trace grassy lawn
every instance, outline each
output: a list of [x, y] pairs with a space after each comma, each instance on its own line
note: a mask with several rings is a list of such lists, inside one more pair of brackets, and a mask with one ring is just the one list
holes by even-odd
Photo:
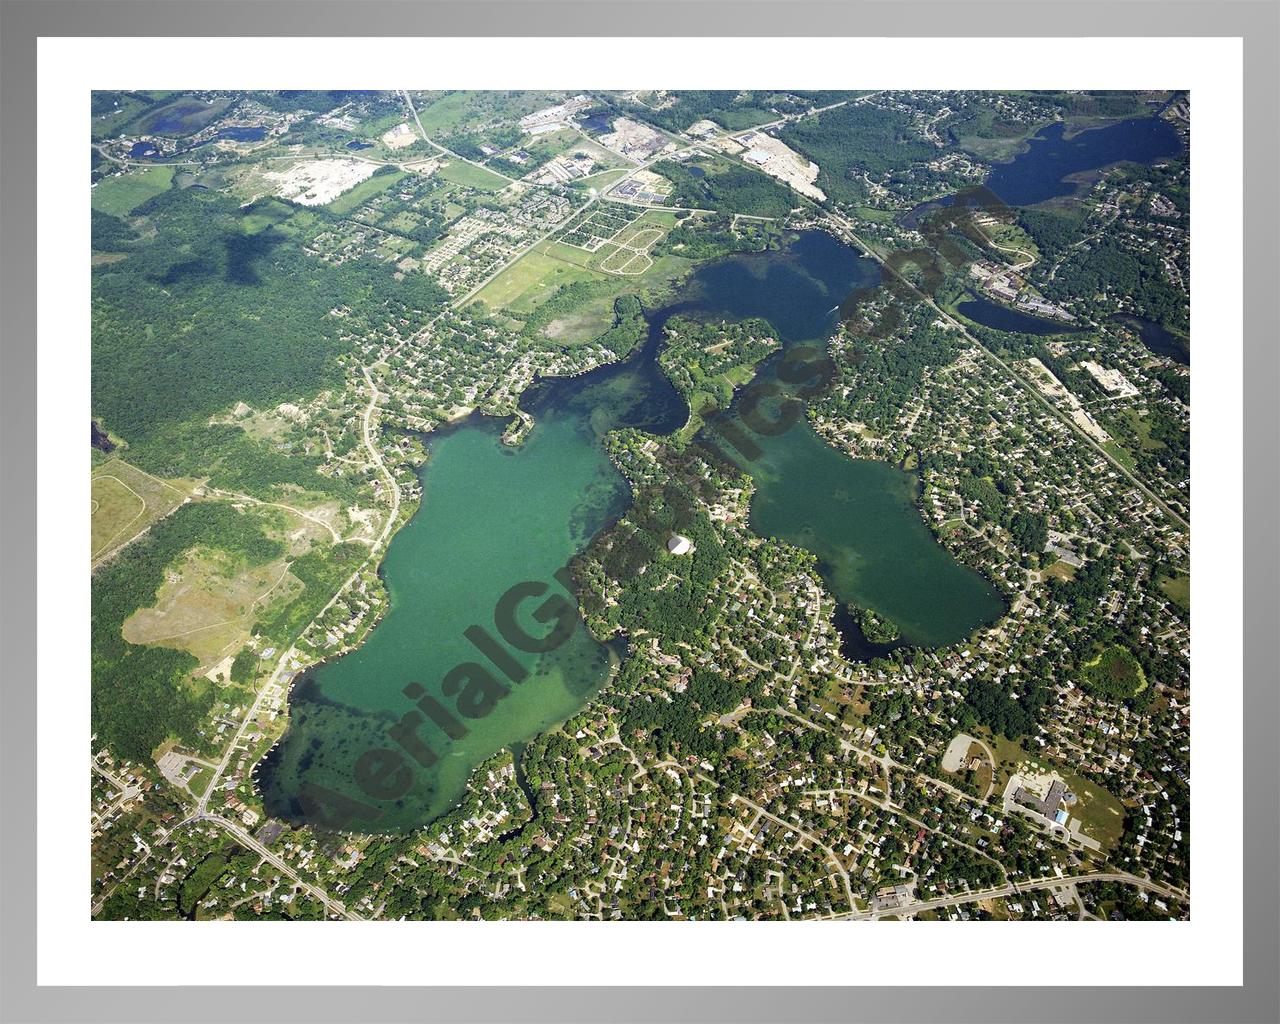
[[499, 191], [509, 183], [506, 179], [494, 172], [473, 164], [458, 160], [448, 160], [435, 173], [444, 180], [485, 191]]
[[[987, 137], [981, 134], [963, 134], [963, 128], [957, 140], [961, 148], [987, 162], [1007, 162], [1019, 154], [1026, 146], [1029, 139], [1047, 122], [1032, 125], [1014, 134]], [[978, 132], [990, 132], [991, 116], [985, 112], [979, 118]]]
[[1146, 451], [1156, 451], [1167, 447], [1164, 443], [1151, 437], [1152, 425], [1150, 417], [1144, 416], [1134, 409], [1126, 409], [1121, 416], [1136, 436], [1140, 448]]
[[91, 556], [96, 559], [128, 540], [156, 520], [167, 514], [188, 496], [194, 484], [188, 481], [165, 481], [149, 476], [117, 457], [98, 465], [91, 478]]
[[1190, 609], [1190, 574], [1182, 574], [1175, 577], [1166, 577], [1160, 581], [1160, 586], [1163, 591], [1171, 600], [1185, 609]]
[[212, 778], [214, 769], [202, 766], [199, 771], [194, 774], [188, 783], [188, 789], [194, 796], [199, 797], [203, 795], [209, 784]]
[[360, 183], [327, 205], [326, 209], [335, 214], [344, 216], [369, 199], [382, 192], [399, 181], [405, 176], [404, 172], [398, 171], [392, 174], [376, 174]]
[[1001, 734], [994, 734], [989, 728], [979, 726], [973, 730], [973, 735], [986, 743], [996, 758], [995, 786], [994, 795], [999, 796], [1012, 773], [1016, 770], [1018, 764], [1029, 759], [1029, 755], [1019, 743], [1008, 739]]
[[223, 552], [193, 549], [169, 567], [169, 573], [152, 606], [140, 608], [123, 623], [123, 637], [137, 645], [156, 645], [189, 652], [200, 661], [202, 669], [240, 651], [257, 617], [298, 596], [305, 586], [288, 572], [284, 559], [256, 565], [239, 565]]
[[567, 894], [563, 893], [556, 893], [548, 898], [548, 909], [549, 913], [565, 917], [573, 916], [573, 904]]
[[424, 97], [415, 93], [414, 100], [423, 129], [430, 135], [450, 133], [461, 128], [506, 120], [517, 120], [524, 115], [562, 101], [564, 97], [562, 93], [546, 91], [526, 91], [511, 93], [494, 90], [448, 92], [442, 95]]
[[1046, 576], [1050, 576], [1065, 580], [1070, 580], [1074, 578], [1076, 571], [1075, 567], [1068, 563], [1061, 561], [1055, 562], [1045, 570]]
[[591, 175], [578, 179], [571, 183], [574, 188], [584, 191], [592, 189], [602, 192], [625, 177], [630, 171], [624, 168], [597, 172]]
[[529, 313], [553, 294], [561, 286], [579, 280], [599, 279], [600, 275], [552, 254], [550, 250], [566, 248], [562, 246], [546, 247], [540, 246], [516, 262], [482, 289], [476, 298], [492, 309], [506, 309], [516, 314]]
[[858, 219], [876, 223], [892, 223], [896, 216], [896, 212], [891, 210], [887, 210], [870, 207], [864, 207], [860, 206], [854, 208], [855, 215]]
[[1125, 816], [1124, 808], [1118, 799], [1100, 786], [1081, 776], [1062, 771], [1062, 776], [1071, 791], [1077, 795], [1079, 801], [1068, 809], [1069, 813], [1080, 820], [1082, 832], [1100, 842], [1105, 850], [1111, 850], [1122, 836]]
[[99, 182], [91, 191], [91, 207], [114, 216], [124, 216], [150, 198], [169, 189], [175, 169], [170, 166], [158, 166], [107, 178]]
[[1103, 449], [1125, 468], [1131, 472], [1135, 469], [1136, 465], [1133, 457], [1129, 451], [1114, 440], [1110, 440], [1102, 445]]

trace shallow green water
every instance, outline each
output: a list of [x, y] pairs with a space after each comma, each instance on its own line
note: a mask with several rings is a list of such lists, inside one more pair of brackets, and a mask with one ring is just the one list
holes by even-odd
[[[290, 695], [291, 729], [261, 765], [258, 780], [271, 815], [367, 831], [407, 829], [428, 822], [458, 802], [472, 767], [501, 749], [525, 741], [575, 713], [607, 679], [616, 653], [577, 625], [564, 643], [543, 655], [515, 650], [495, 624], [495, 610], [505, 591], [522, 581], [539, 581], [548, 589], [520, 603], [517, 621], [528, 636], [543, 637], [555, 616], [536, 623], [532, 614], [549, 598], [568, 599], [555, 574], [629, 503], [629, 488], [602, 452], [603, 433], [624, 425], [666, 434], [684, 424], [688, 409], [656, 365], [662, 323], [671, 315], [769, 319], [786, 345], [825, 338], [835, 322], [834, 306], [873, 272], [864, 259], [824, 234], [806, 233], [782, 251], [732, 258], [695, 273], [674, 304], [652, 313], [649, 341], [632, 359], [571, 380], [542, 382], [521, 400], [537, 424], [517, 450], [501, 444], [502, 423], [477, 416], [428, 440], [431, 457], [423, 472], [423, 502], [417, 514], [393, 539], [381, 569], [390, 595], [390, 610], [359, 650], [308, 673]], [[838, 600], [872, 606], [897, 622], [906, 641], [931, 646], [955, 642], [1000, 613], [1001, 601], [981, 577], [957, 564], [933, 540], [914, 507], [915, 476], [880, 463], [848, 459], [826, 445], [802, 422], [781, 436], [760, 438], [761, 458], [740, 461], [758, 481], [751, 522], [757, 532], [790, 540], [818, 554], [824, 579]], [[485, 671], [484, 688], [450, 694], [442, 680], [461, 664], [473, 684]], [[481, 626], [496, 645], [483, 653], [464, 632]], [[424, 693], [450, 716], [432, 718], [419, 702]], [[850, 654], [865, 652], [850, 636]], [[468, 706], [467, 694], [489, 696]]]
[[[917, 477], [883, 462], [848, 459], [827, 444], [806, 425], [798, 425], [779, 437], [764, 439], [762, 456], [748, 466], [758, 486], [751, 508], [751, 526], [759, 535], [779, 537], [815, 553], [826, 587], [840, 601], [874, 609], [898, 625], [904, 644], [933, 647], [958, 642], [1003, 612], [1003, 600], [980, 575], [959, 564], [935, 540], [916, 510]], [[857, 636], [847, 636], [849, 624], [839, 622], [854, 657], [864, 650]]]
[[[270, 813], [294, 820], [324, 821], [350, 797], [363, 806], [345, 806], [348, 827], [379, 831], [413, 827], [438, 816], [459, 801], [472, 767], [503, 748], [529, 739], [574, 714], [607, 679], [615, 652], [591, 638], [574, 613], [569, 638], [545, 654], [523, 652], [504, 639], [495, 619], [500, 599], [512, 586], [531, 580], [547, 589], [518, 603], [516, 620], [530, 637], [546, 636], [553, 623], [535, 621], [535, 612], [550, 598], [557, 613], [571, 597], [555, 574], [628, 504], [629, 487], [603, 452], [602, 435], [617, 426], [632, 425], [666, 434], [682, 425], [687, 409], [656, 365], [652, 342], [631, 360], [576, 379], [542, 382], [521, 402], [537, 421], [522, 446], [514, 449], [501, 443], [504, 421], [472, 416], [458, 428], [428, 437], [430, 458], [422, 473], [423, 499], [417, 515], [394, 537], [380, 570], [390, 595], [390, 610], [359, 649], [310, 673], [290, 694], [291, 729], [263, 764], [258, 777]], [[447, 673], [468, 662], [482, 667], [502, 689], [487, 714], [466, 716], [441, 685]], [[404, 688], [418, 682], [468, 731], [455, 736], [422, 711]], [[464, 633], [472, 626], [482, 627], [496, 645], [530, 674], [519, 683]], [[393, 731], [406, 713], [413, 717], [414, 733], [438, 760], [424, 767]], [[389, 773], [386, 790], [369, 782], [370, 770]], [[401, 777], [411, 780], [407, 791], [383, 798], [375, 794], [397, 790]], [[366, 769], [362, 786], [359, 766], [364, 756]]]
[[[754, 477], [757, 488], [751, 506], [751, 526], [757, 534], [782, 538], [815, 554], [827, 588], [838, 601], [875, 609], [898, 624], [904, 644], [933, 647], [956, 643], [1004, 612], [1004, 601], [982, 576], [955, 561], [935, 540], [916, 509], [918, 476], [878, 461], [848, 458], [831, 447], [802, 418], [780, 435], [747, 431], [759, 455], [717, 441], [717, 446]], [[836, 307], [855, 283], [861, 286], [874, 281], [875, 266], [829, 236], [817, 232], [806, 234], [785, 253], [746, 256], [706, 268], [696, 281], [698, 306], [718, 316], [729, 310], [738, 318], [764, 316], [776, 329], [785, 349], [825, 342], [838, 323]], [[845, 654], [857, 658], [878, 652], [863, 641], [846, 615], [836, 620], [845, 638]], [[762, 368], [760, 378], [776, 380], [776, 360]], [[731, 421], [741, 426], [736, 402]]]

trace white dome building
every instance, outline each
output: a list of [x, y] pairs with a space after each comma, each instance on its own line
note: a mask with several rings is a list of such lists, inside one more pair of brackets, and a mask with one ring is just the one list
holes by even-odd
[[688, 538], [678, 534], [673, 534], [668, 541], [667, 545], [669, 552], [675, 555], [683, 555], [689, 553], [694, 549], [692, 543]]

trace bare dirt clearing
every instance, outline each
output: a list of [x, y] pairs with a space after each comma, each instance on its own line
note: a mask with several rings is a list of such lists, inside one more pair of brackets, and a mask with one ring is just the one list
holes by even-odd
[[138, 610], [123, 625], [124, 640], [141, 645], [154, 644], [187, 651], [201, 661], [201, 667], [211, 666], [239, 650], [248, 638], [255, 619], [269, 604], [296, 596], [304, 585], [290, 574], [283, 558], [261, 565], [238, 569], [222, 552], [194, 549], [170, 569], [152, 607]]

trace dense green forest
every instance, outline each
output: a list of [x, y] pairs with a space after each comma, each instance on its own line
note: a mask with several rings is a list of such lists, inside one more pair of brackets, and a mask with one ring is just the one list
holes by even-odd
[[1102, 237], [1092, 247], [1079, 249], [1061, 265], [1053, 281], [1045, 284], [1044, 292], [1057, 301], [1067, 301], [1076, 298], [1088, 300], [1105, 292], [1130, 300], [1140, 315], [1186, 333], [1189, 329], [1189, 309], [1184, 292], [1167, 282], [1159, 257], [1153, 253], [1131, 251], [1114, 238]]
[[91, 243], [94, 251], [116, 253], [129, 250], [139, 239], [139, 234], [121, 218], [113, 216], [95, 208], [91, 208]]
[[662, 103], [646, 105], [636, 102], [618, 101], [619, 109], [672, 132], [682, 132], [699, 120], [710, 120], [730, 131], [737, 131], [776, 120], [783, 115], [792, 115], [847, 99], [856, 94], [845, 90], [791, 91], [755, 90], [682, 90], [664, 97]]
[[625, 111], [672, 132], [682, 132], [699, 120], [711, 120], [730, 130], [739, 130], [777, 118], [770, 108], [777, 102], [786, 102], [795, 107], [795, 100], [788, 100], [780, 94], [743, 92], [732, 90], [690, 90], [680, 92], [667, 98], [667, 102], [657, 107], [625, 103], [618, 104]]
[[1054, 210], [1023, 208], [1018, 211], [1018, 223], [1032, 238], [1040, 252], [1042, 261], [1051, 265], [1057, 257], [1081, 237], [1082, 220], [1079, 216]]
[[1082, 677], [1083, 686], [1092, 693], [1103, 698], [1116, 701], [1132, 697], [1147, 685], [1143, 668], [1133, 653], [1125, 647], [1114, 645], [1106, 648], [1084, 663]]
[[675, 316], [665, 324], [666, 343], [659, 357], [660, 364], [693, 410], [703, 412], [708, 401], [716, 408], [725, 409], [731, 402], [735, 386], [744, 383], [749, 375], [741, 371], [751, 368], [777, 347], [776, 333], [766, 321], [756, 318], [735, 322], [703, 322]]
[[[127, 230], [144, 233], [146, 241], [128, 243], [128, 258], [95, 268], [93, 276], [93, 412], [112, 433], [128, 441], [131, 461], [160, 475], [213, 475], [227, 484], [249, 487], [272, 477], [316, 490], [334, 490], [311, 466], [252, 442], [237, 426], [209, 426], [207, 420], [241, 402], [268, 408], [341, 382], [339, 330], [373, 330], [398, 319], [422, 323], [448, 296], [424, 275], [406, 275], [398, 281], [386, 267], [354, 260], [337, 269], [309, 256], [294, 237], [276, 223], [252, 232], [262, 219], [225, 196], [200, 190], [171, 190], [138, 206], [132, 227], [97, 218], [97, 235], [119, 248]], [[349, 311], [341, 319], [329, 313], [339, 306]], [[272, 208], [292, 208], [273, 200]]]
[[779, 218], [784, 217], [795, 207], [804, 202], [781, 183], [763, 174], [744, 167], [733, 167], [722, 170], [709, 170], [704, 178], [696, 177], [685, 165], [671, 161], [659, 161], [652, 169], [673, 183], [676, 189], [670, 198], [673, 204], [699, 209], [707, 209], [724, 214], [740, 213], [749, 215]]
[[646, 338], [648, 325], [640, 299], [634, 295], [618, 296], [614, 304], [615, 320], [613, 324], [596, 342], [601, 345], [618, 357], [624, 357]]
[[223, 551], [247, 564], [260, 564], [278, 556], [284, 548], [263, 531], [268, 519], [258, 512], [239, 512], [225, 504], [197, 503], [184, 506], [163, 520], [94, 574], [91, 587], [91, 641], [92, 727], [100, 744], [109, 745], [118, 755], [145, 762], [153, 749], [172, 735], [188, 743], [198, 744], [197, 729], [216, 699], [212, 686], [199, 689], [187, 678], [198, 664], [191, 654], [163, 647], [137, 646], [122, 637], [123, 624], [137, 609], [153, 605], [167, 569], [182, 552], [197, 546]]
[[857, 202], [865, 196], [865, 187], [859, 177], [865, 172], [875, 175], [906, 168], [913, 163], [933, 159], [938, 153], [932, 144], [912, 134], [909, 115], [865, 105], [848, 104], [789, 124], [778, 133], [780, 139], [819, 165], [821, 170], [816, 184], [833, 200], [840, 202]]

